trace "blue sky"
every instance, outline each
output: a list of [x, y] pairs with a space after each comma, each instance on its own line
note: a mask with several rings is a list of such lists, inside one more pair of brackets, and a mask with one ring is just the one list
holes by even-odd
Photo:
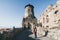
[[8, 28], [12, 27], [10, 28], [14, 27], [12, 26], [21, 27], [22, 19], [24, 15], [24, 9], [25, 5], [29, 4], [29, 3], [33, 5], [34, 7], [34, 12], [36, 17], [38, 18], [40, 15], [48, 5], [53, 4], [57, 3], [56, 2], [56, 0], [0, 0], [0, 28], [5, 28], [10, 27]]

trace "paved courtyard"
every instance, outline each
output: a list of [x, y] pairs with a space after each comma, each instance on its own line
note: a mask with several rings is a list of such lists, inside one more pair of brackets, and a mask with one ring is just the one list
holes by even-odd
[[53, 39], [46, 37], [38, 37], [38, 35], [36, 39], [34, 36], [34, 34], [32, 34], [32, 32], [27, 29], [25, 30], [20, 34], [19, 34], [12, 39], [15, 40], [53, 40]]

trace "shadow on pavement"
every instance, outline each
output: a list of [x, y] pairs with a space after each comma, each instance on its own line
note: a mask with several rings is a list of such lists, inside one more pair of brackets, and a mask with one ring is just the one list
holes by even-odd
[[14, 36], [13, 40], [36, 40], [28, 36], [33, 33], [27, 29], [26, 28], [23, 32], [15, 36]]

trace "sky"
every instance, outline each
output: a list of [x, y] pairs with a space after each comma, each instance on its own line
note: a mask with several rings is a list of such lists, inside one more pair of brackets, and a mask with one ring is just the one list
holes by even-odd
[[48, 5], [53, 4], [53, 6], [56, 2], [56, 0], [0, 0], [0, 28], [12, 28], [14, 25], [17, 29], [17, 27], [22, 27], [22, 21], [24, 14], [25, 8], [24, 7], [28, 4], [30, 4], [34, 6], [34, 13], [37, 18], [38, 18]]

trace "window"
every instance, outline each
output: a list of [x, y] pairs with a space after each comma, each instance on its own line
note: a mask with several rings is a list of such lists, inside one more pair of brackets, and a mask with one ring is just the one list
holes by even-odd
[[48, 18], [48, 15], [47, 16]]
[[30, 9], [28, 9], [28, 14], [30, 11]]
[[54, 22], [56, 22], [55, 20]]
[[57, 5], [56, 6], [57, 8]]
[[25, 22], [25, 18], [23, 18], [23, 22]]
[[57, 11], [56, 9], [55, 14], [57, 14], [58, 10]]
[[42, 23], [38, 24], [42, 27]]
[[49, 21], [49, 18], [46, 18], [48, 24]]
[[48, 27], [50, 26], [45, 26]]
[[47, 13], [47, 10], [46, 11]]
[[60, 19], [58, 20], [59, 22], [60, 20]]

